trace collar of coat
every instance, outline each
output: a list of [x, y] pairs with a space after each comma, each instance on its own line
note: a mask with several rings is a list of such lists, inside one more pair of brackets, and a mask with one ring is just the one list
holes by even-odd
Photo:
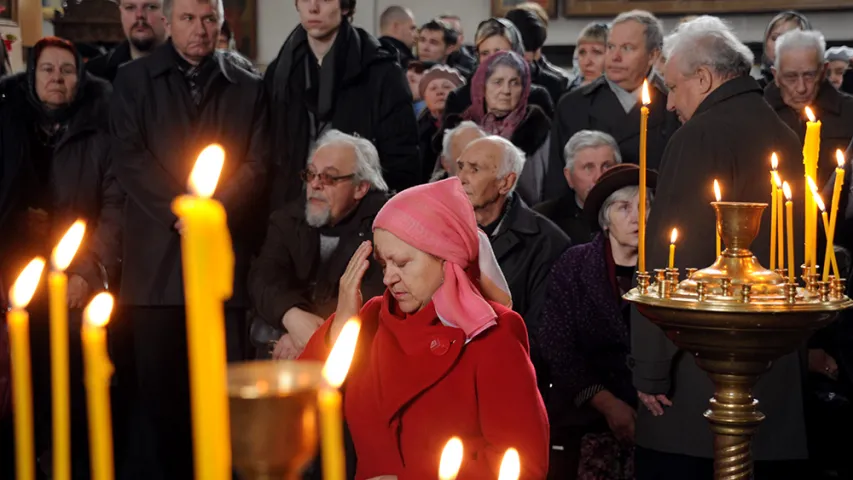
[[107, 64], [110, 69], [117, 69], [122, 65], [132, 60], [132, 59], [129, 41], [126, 40], [118, 45], [108, 53]]
[[[820, 83], [818, 94], [814, 103], [815, 114], [819, 116], [819, 112], [828, 112], [834, 115], [840, 115], [845, 94], [841, 93], [832, 86], [826, 78]], [[766, 100], [777, 112], [786, 108], [791, 108], [784, 102], [780, 89], [775, 82], [772, 82], [765, 87], [764, 94]], [[803, 116], [804, 112], [798, 112], [798, 116]]]
[[757, 81], [749, 75], [745, 75], [727, 81], [712, 92], [702, 101], [694, 113], [694, 117], [710, 109], [715, 105], [737, 96], [747, 93], [754, 93], [761, 94], [761, 89]]
[[[600, 88], [604, 87], [610, 89], [606, 76], [602, 75], [602, 76], [588, 84], [579, 88], [583, 95], [587, 96], [592, 95], [597, 92]], [[663, 98], [665, 103], [667, 96], [667, 92], [661, 90], [656, 83], [652, 82], [649, 86], [659, 94], [652, 94], [652, 102], [654, 103], [655, 98], [658, 97]]]
[[[170, 38], [164, 45], [157, 47], [151, 55], [151, 65], [150, 74], [153, 79], [166, 74], [173, 70], [180, 73], [175, 50]], [[237, 83], [236, 71], [239, 67], [234, 65], [224, 56], [218, 51], [214, 51], [212, 55], [212, 59], [215, 63], [220, 74], [233, 85]]]
[[511, 203], [503, 219], [501, 219], [502, 224], [494, 234], [494, 237], [499, 237], [507, 232], [512, 231], [527, 235], [532, 235], [537, 234], [540, 230], [537, 222], [536, 215], [525, 203], [518, 195], [512, 194], [512, 198], [506, 200]]

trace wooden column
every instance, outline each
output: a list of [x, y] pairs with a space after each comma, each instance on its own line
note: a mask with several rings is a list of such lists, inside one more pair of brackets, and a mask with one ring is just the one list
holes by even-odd
[[41, 2], [40, 0], [18, 0], [18, 23], [21, 29], [21, 39], [24, 47], [32, 47], [43, 37], [42, 28], [43, 16]]

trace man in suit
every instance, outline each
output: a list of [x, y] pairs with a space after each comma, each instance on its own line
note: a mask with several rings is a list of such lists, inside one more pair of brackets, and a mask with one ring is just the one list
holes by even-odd
[[120, 302], [133, 329], [139, 402], [153, 431], [152, 449], [156, 459], [133, 469], [154, 468], [160, 472], [143, 473], [143, 478], [193, 478], [191, 421], [185, 307], [181, 259], [181, 224], [170, 207], [174, 198], [186, 193], [188, 177], [201, 150], [213, 142], [223, 147], [226, 157], [214, 196], [226, 209], [235, 258], [233, 297], [226, 305], [226, 326], [229, 360], [241, 360], [245, 318], [248, 296], [245, 285], [251, 253], [258, 242], [253, 229], [264, 221], [257, 217], [269, 153], [267, 103], [261, 78], [237, 66], [215, 49], [224, 15], [221, 0], [165, 0], [164, 10], [171, 39], [145, 58], [127, 65], [118, 72], [110, 115], [114, 167], [120, 183], [128, 194], [123, 221], [126, 229]]
[[[564, 165], [562, 150], [570, 138], [580, 130], [599, 130], [611, 134], [618, 142], [624, 163], [639, 164], [640, 116], [642, 85], [661, 53], [663, 38], [661, 22], [649, 12], [636, 10], [620, 14], [614, 19], [608, 39], [605, 60], [605, 75], [597, 80], [564, 96], [557, 105], [551, 136], [551, 151], [545, 187], [544, 200], [552, 200], [562, 195], [568, 188], [560, 172]], [[667, 141], [679, 124], [674, 114], [666, 111], [666, 94], [651, 86], [648, 125], [647, 168], [658, 169]]]

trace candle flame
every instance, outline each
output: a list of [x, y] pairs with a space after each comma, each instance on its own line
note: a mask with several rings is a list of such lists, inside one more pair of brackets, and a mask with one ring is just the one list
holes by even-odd
[[841, 151], [843, 150], [837, 149], [836, 152], [836, 157], [838, 168], [843, 168], [845, 163], [845, 159], [844, 152]]
[[714, 187], [713, 185], [716, 201], [719, 202], [721, 201], [721, 192], [718, 180], [716, 178], [714, 181]]
[[788, 201], [792, 201], [792, 192], [788, 182], [784, 182], [783, 185], [783, 191], [785, 196]]
[[642, 101], [643, 105], [647, 105], [651, 102], [650, 98], [649, 85], [648, 80], [646, 79], [643, 84], [642, 91]]
[[821, 212], [825, 212], [826, 208], [824, 203], [820, 195], [816, 193], [813, 192], [815, 202]]
[[25, 308], [31, 300], [39, 284], [45, 264], [45, 260], [40, 257], [36, 257], [25, 267], [14, 283], [10, 292], [10, 302], [13, 308]]
[[464, 449], [461, 440], [457, 437], [453, 437], [446, 444], [442, 452], [439, 470], [439, 476], [440, 480], [455, 480], [457, 476], [462, 462]]
[[815, 122], [816, 118], [811, 108], [809, 107], [805, 107], [805, 113], [808, 118], [810, 122]]
[[189, 189], [194, 195], [206, 198], [211, 197], [215, 190], [224, 164], [225, 152], [221, 146], [214, 144], [207, 147], [202, 151], [197, 160], [190, 175], [189, 182]]
[[771, 156], [771, 166], [774, 171], [778, 169], [778, 163], [779, 163], [777, 154], [774, 151]]
[[327, 359], [322, 372], [324, 377], [332, 388], [338, 388], [343, 384], [349, 371], [356, 346], [360, 329], [360, 321], [356, 318], [352, 318], [345, 323]]
[[777, 188], [782, 188], [782, 181], [778, 171], [773, 171], [772, 174], [774, 182]]
[[678, 236], [678, 232], [677, 228], [673, 228], [673, 229], [671, 233], [671, 242], [672, 244], [676, 243]]
[[102, 292], [93, 298], [84, 311], [84, 320], [90, 325], [97, 327], [104, 327], [109, 321], [114, 305], [114, 301], [113, 296], [106, 292]]
[[520, 458], [517, 450], [513, 448], [509, 448], [504, 455], [500, 468], [498, 480], [517, 480], [520, 475]]
[[818, 188], [815, 182], [811, 177], [807, 175], [806, 177], [807, 183], [808, 186], [813, 195], [816, 195], [818, 192]]
[[61, 272], [67, 269], [79, 248], [85, 233], [86, 227], [85, 221], [81, 220], [77, 220], [69, 229], [57, 245], [54, 250], [51, 257], [51, 263], [54, 269]]

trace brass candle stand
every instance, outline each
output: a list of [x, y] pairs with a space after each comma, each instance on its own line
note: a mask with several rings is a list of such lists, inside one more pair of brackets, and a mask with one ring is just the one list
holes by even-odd
[[638, 272], [638, 286], [623, 297], [636, 305], [640, 313], [661, 328], [678, 347], [693, 354], [698, 366], [708, 373], [715, 386], [715, 393], [705, 414], [714, 435], [714, 462], [715, 480], [751, 479], [753, 471], [750, 443], [752, 436], [764, 418], [751, 392], [761, 375], [767, 371], [774, 360], [797, 349], [808, 335], [833, 321], [842, 310], [853, 306], [853, 302], [845, 296], [844, 280], [834, 278], [827, 282], [820, 282], [816, 273], [807, 268], [803, 270], [804, 289], [796, 283], [789, 283], [783, 271], [771, 271], [762, 267], [749, 248], [759, 231], [761, 216], [766, 204], [723, 202], [713, 204], [717, 217], [717, 229], [727, 247], [714, 264], [702, 270], [687, 269], [687, 278], [679, 282], [679, 269], [655, 270], [654, 281], [647, 272]]

